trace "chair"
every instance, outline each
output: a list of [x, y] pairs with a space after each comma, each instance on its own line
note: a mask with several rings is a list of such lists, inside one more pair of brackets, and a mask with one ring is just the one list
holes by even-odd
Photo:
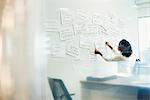
[[150, 90], [148, 89], [139, 89], [138, 92], [137, 100], [150, 100]]
[[60, 79], [48, 78], [49, 83], [50, 87], [51, 90], [54, 98], [54, 100], [72, 100], [71, 96], [75, 94], [69, 94], [69, 93], [66, 88], [62, 80]]

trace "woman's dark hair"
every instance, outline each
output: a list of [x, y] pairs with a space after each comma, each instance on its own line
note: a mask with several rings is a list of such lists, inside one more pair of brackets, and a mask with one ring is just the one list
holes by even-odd
[[121, 51], [122, 55], [126, 57], [130, 57], [132, 53], [132, 49], [131, 45], [127, 40], [123, 39], [119, 42], [118, 50], [119, 49]]

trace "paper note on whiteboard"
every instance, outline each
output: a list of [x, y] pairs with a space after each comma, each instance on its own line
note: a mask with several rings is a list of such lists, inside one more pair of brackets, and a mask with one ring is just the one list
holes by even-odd
[[74, 21], [76, 24], [82, 24], [88, 22], [89, 18], [87, 12], [83, 10], [79, 9], [75, 11], [77, 12], [76, 13]]
[[67, 46], [66, 50], [66, 54], [73, 57], [78, 59], [79, 57], [79, 47], [78, 46], [73, 44], [74, 43], [69, 43]]
[[89, 56], [89, 60], [96, 61], [97, 59], [95, 52], [94, 54], [95, 49], [93, 48], [94, 49], [90, 49]]
[[60, 12], [61, 24], [72, 24], [73, 20], [73, 16], [71, 10], [70, 10], [67, 8], [60, 8]]
[[88, 33], [91, 34], [98, 34], [99, 33], [98, 26], [94, 24], [90, 23], [92, 24], [87, 24]]
[[74, 31], [75, 35], [82, 34], [87, 34], [88, 32], [87, 26], [84, 24], [79, 24], [81, 25], [77, 24], [74, 24]]
[[47, 32], [58, 32], [59, 27], [59, 23], [55, 20], [46, 20], [43, 25], [44, 31]]
[[107, 34], [107, 31], [105, 27], [101, 25], [100, 26], [99, 24], [98, 29], [99, 34]]
[[92, 20], [93, 24], [102, 25], [104, 24], [104, 17], [103, 13], [99, 14], [101, 13], [94, 13], [92, 16]]
[[60, 32], [59, 30], [60, 35], [60, 39], [64, 41], [73, 39], [74, 35], [73, 27], [71, 26], [66, 25], [62, 25], [60, 28]]
[[83, 36], [80, 36], [80, 48], [89, 49], [91, 48], [92, 44], [92, 43], [89, 38], [90, 37], [83, 35], [85, 36], [81, 35]]
[[63, 43], [59, 42], [55, 41], [57, 42], [52, 42], [51, 45], [51, 56], [54, 57], [65, 57], [65, 47]]

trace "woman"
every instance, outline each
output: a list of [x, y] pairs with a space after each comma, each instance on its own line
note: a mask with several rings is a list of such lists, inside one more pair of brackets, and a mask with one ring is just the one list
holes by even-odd
[[128, 75], [127, 76], [131, 75], [131, 68], [132, 64], [129, 65], [129, 62], [127, 58], [129, 58], [132, 54], [132, 49], [131, 45], [127, 40], [123, 39], [119, 42], [118, 49], [119, 50], [115, 50], [108, 42], [104, 43], [114, 52], [115, 56], [113, 57], [108, 57], [110, 58], [104, 57], [104, 56], [99, 50], [95, 49], [95, 54], [99, 54], [105, 61], [114, 61], [118, 62], [118, 73], [116, 73], [120, 76], [124, 76]]
[[104, 57], [104, 56], [100, 51], [95, 48], [95, 54], [100, 54], [98, 55], [102, 56], [102, 58], [106, 61], [125, 61], [126, 59], [126, 58], [130, 57], [132, 53], [132, 49], [131, 45], [127, 40], [123, 39], [119, 42], [118, 49], [119, 52], [117, 52], [108, 42], [104, 43], [114, 52], [115, 56], [111, 58], [108, 58]]

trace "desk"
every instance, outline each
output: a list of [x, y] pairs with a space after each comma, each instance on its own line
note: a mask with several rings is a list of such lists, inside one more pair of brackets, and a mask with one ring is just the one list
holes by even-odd
[[[91, 89], [95, 89], [101, 91], [107, 90], [110, 94], [110, 90], [112, 92], [116, 92], [121, 94], [121, 93], [125, 95], [127, 94], [127, 95], [131, 96], [131, 99], [127, 98], [121, 99], [124, 100], [138, 100], [136, 99], [141, 100], [150, 100], [149, 92], [150, 90], [150, 76], [139, 76], [123, 77], [119, 77], [119, 76], [115, 79], [104, 81], [89, 81], [85, 80], [81, 81], [82, 87], [83, 88]], [[115, 88], [119, 88], [119, 91], [114, 89]], [[108, 100], [110, 100], [109, 98]], [[118, 100], [120, 100], [119, 98]]]

